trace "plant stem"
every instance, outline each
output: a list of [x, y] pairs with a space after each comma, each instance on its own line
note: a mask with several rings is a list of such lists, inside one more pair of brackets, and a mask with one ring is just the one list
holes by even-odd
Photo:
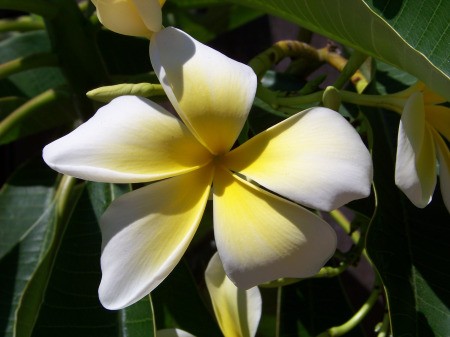
[[12, 20], [5, 20], [7, 19], [0, 20], [0, 33], [8, 32], [13, 31], [24, 32], [29, 31], [40, 30], [45, 29], [45, 26], [43, 22], [39, 21], [34, 21], [24, 18], [18, 18], [20, 19]]
[[350, 79], [353, 84], [357, 89], [358, 92], [362, 92], [364, 88], [368, 85], [368, 81], [358, 68], [364, 63], [368, 56], [356, 50], [355, 50], [350, 57], [348, 61], [343, 57], [336, 53], [327, 53], [326, 58], [327, 62], [341, 72], [333, 85], [337, 89], [342, 89], [346, 82]]
[[381, 324], [380, 328], [379, 328], [377, 337], [387, 337], [389, 333], [390, 329], [390, 317], [388, 312], [386, 312], [383, 318], [383, 322]]
[[321, 102], [324, 90], [322, 90], [311, 94], [302, 96], [284, 97], [277, 96], [276, 100], [276, 104], [284, 106], [292, 106], [306, 104], [317, 102]]
[[67, 92], [62, 90], [50, 89], [34, 97], [25, 103], [15, 110], [0, 122], [0, 137], [1, 143], [6, 139], [4, 139], [17, 123], [20, 123], [23, 119], [32, 114], [41, 107], [46, 105], [58, 99], [63, 97], [67, 97]]
[[15, 59], [5, 63], [0, 64], [0, 79], [2, 79], [16, 73], [35, 68], [45, 66], [58, 66], [58, 61], [56, 55], [51, 53], [39, 53]]
[[275, 337], [279, 337], [280, 336], [281, 316], [281, 310], [282, 294], [282, 290], [283, 290], [281, 286], [280, 285], [277, 289], [277, 296], [276, 313], [275, 332]]
[[248, 64], [255, 72], [259, 79], [261, 79], [265, 72], [270, 69], [272, 65], [279, 63], [282, 59], [287, 57], [298, 58], [303, 58], [315, 63], [320, 63], [319, 53], [315, 48], [303, 42], [292, 40], [284, 40], [276, 43], [271, 47], [253, 58]]
[[360, 308], [348, 321], [343, 324], [339, 326], [333, 327], [318, 335], [318, 337], [334, 337], [341, 336], [347, 333], [358, 325], [363, 320], [373, 307], [377, 301], [382, 291], [381, 282], [377, 276], [375, 284], [368, 298], [365, 302]]
[[352, 231], [351, 224], [351, 223], [341, 210], [337, 209], [335, 210], [334, 210], [329, 213], [333, 219], [348, 235], [350, 235], [354, 243], [356, 244], [360, 241], [361, 233], [357, 231]]
[[360, 94], [348, 91], [340, 91], [342, 101], [358, 105], [374, 107], [380, 108], [384, 108], [390, 110], [401, 113], [406, 99], [392, 95], [370, 95]]
[[69, 176], [63, 175], [58, 187], [57, 191], [55, 195], [55, 199], [57, 203], [56, 208], [59, 220], [60, 222], [67, 214], [67, 206], [69, 202], [72, 195], [72, 189], [76, 182], [76, 178]]
[[[394, 95], [372, 95], [360, 94], [348, 91], [342, 90], [339, 93], [342, 101], [358, 105], [382, 108], [401, 113], [406, 100], [405, 98]], [[296, 96], [282, 97], [278, 94], [274, 93], [272, 95], [270, 90], [266, 89], [269, 93], [266, 93], [260, 90], [258, 97], [270, 104], [274, 106], [293, 106], [322, 101], [323, 91], [318, 91], [312, 94], [303, 96]]]

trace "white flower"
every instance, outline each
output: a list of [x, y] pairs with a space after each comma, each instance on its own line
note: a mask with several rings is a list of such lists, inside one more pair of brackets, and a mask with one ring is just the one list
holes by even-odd
[[401, 119], [399, 128], [395, 172], [395, 180], [396, 184], [416, 207], [424, 208], [431, 201], [437, 181], [437, 162], [439, 165], [440, 186], [442, 197], [447, 209], [450, 213], [450, 153], [447, 145], [443, 137], [450, 141], [450, 109], [436, 103], [444, 103], [444, 99], [428, 91], [424, 85], [420, 83], [408, 90], [408, 94], [401, 113]]
[[102, 304], [107, 308], [118, 309], [132, 304], [153, 290], [173, 269], [183, 255], [196, 231], [212, 188], [214, 208], [214, 230], [218, 251], [228, 277], [239, 287], [247, 289], [260, 283], [283, 277], [307, 277], [316, 273], [334, 253], [336, 242], [335, 233], [325, 221], [297, 203], [321, 210], [332, 210], [350, 201], [369, 195], [372, 178], [372, 158], [356, 132], [337, 112], [324, 108], [316, 108], [300, 112], [254, 137], [237, 148], [232, 148], [248, 115], [256, 91], [256, 76], [249, 67], [232, 60], [174, 28], [166, 28], [152, 36], [150, 51], [153, 66], [165, 91], [181, 120], [151, 101], [133, 96], [119, 97], [100, 109], [95, 116], [68, 135], [46, 146], [43, 155], [47, 164], [57, 171], [87, 180], [121, 183], [154, 182], [121, 197], [111, 204], [101, 219], [103, 242], [101, 262], [102, 278], [99, 293]]

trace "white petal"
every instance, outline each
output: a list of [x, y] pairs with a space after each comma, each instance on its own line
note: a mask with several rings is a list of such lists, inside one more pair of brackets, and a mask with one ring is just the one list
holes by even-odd
[[239, 289], [228, 279], [223, 268], [219, 255], [216, 253], [211, 259], [205, 272], [205, 277], [206, 283], [212, 302], [214, 311], [220, 327], [224, 336], [230, 336], [251, 337], [255, 336], [261, 315], [262, 309], [262, 301], [260, 292], [257, 286], [247, 290]]
[[195, 337], [195, 336], [187, 332], [180, 329], [165, 329], [161, 330], [158, 330], [156, 333], [156, 337]]
[[431, 200], [436, 184], [436, 156], [434, 143], [430, 128], [425, 121], [425, 116], [422, 93], [414, 93], [407, 101], [401, 117], [398, 134], [395, 170], [395, 183], [415, 206], [421, 208], [425, 207]]
[[217, 168], [214, 179], [214, 225], [215, 237], [218, 251], [228, 277], [240, 288], [247, 289], [261, 283], [284, 277], [304, 278], [314, 275], [325, 264], [335, 251], [336, 243], [336, 234], [328, 224], [310, 211], [255, 186], [223, 169]]
[[154, 183], [118, 198], [110, 206], [102, 217], [100, 223], [102, 234], [102, 253], [101, 258], [102, 278], [99, 290], [100, 301], [107, 309], [118, 309], [131, 305], [150, 292], [163, 281], [180, 260], [191, 240], [199, 224], [208, 198], [212, 174], [211, 166], [196, 171]]
[[314, 108], [299, 113], [257, 135], [225, 156], [223, 164], [233, 171], [238, 172], [248, 177], [265, 187], [294, 201], [313, 208], [324, 210], [331, 210], [339, 207], [353, 200], [369, 196], [372, 178], [372, 163], [370, 154], [357, 133], [353, 128], [341, 115], [327, 108]]
[[46, 163], [56, 171], [87, 180], [120, 183], [143, 182], [158, 180], [193, 170], [206, 164], [210, 159], [210, 154], [193, 136], [183, 124], [175, 117], [158, 105], [146, 99], [134, 96], [122, 96], [112, 101], [107, 105], [103, 107], [88, 121], [69, 134], [46, 146], [43, 151], [43, 157]]
[[169, 27], [153, 35], [150, 46], [150, 56], [153, 67], [170, 100], [182, 119], [203, 145], [215, 154], [225, 153], [231, 148], [239, 134], [246, 119], [255, 95], [257, 81], [256, 76], [250, 67], [235, 61], [197, 41], [182, 31]]

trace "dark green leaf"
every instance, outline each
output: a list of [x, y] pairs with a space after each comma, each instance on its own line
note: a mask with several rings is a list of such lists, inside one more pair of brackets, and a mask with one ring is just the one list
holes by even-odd
[[1, 97], [0, 100], [0, 120], [2, 120], [7, 116], [13, 111], [19, 107], [27, 101], [25, 98], [19, 97], [10, 96], [8, 97]]
[[0, 191], [0, 259], [6, 254], [20, 241], [26, 237], [33, 228], [42, 224], [42, 222], [49, 221], [53, 215], [54, 207], [53, 199], [55, 191], [55, 185], [56, 173], [48, 169], [41, 161], [31, 163], [16, 172]]
[[[207, 337], [221, 336], [220, 330], [215, 322], [214, 315], [206, 309], [204, 298], [206, 298], [199, 295], [199, 290], [185, 262], [181, 261], [171, 273], [151, 294], [154, 306], [155, 312], [156, 325], [158, 330], [166, 328], [179, 328], [197, 336], [209, 336]], [[205, 286], [203, 282], [202, 291], [204, 295], [205, 292]]]
[[418, 80], [411, 75], [399, 69], [379, 61], [377, 61], [376, 64], [377, 71], [376, 76], [377, 78], [375, 83], [376, 91], [380, 93], [380, 94], [393, 93], [403, 90], [412, 85]]
[[149, 57], [149, 41], [145, 39], [141, 39], [122, 35], [106, 30], [101, 30], [97, 36], [99, 48], [105, 63], [110, 73], [116, 75], [130, 75], [148, 72], [152, 69]]
[[217, 37], [223, 33], [239, 27], [261, 16], [263, 13], [251, 9], [236, 5], [225, 4], [221, 1], [215, 1], [203, 4], [196, 1], [177, 1], [175, 6], [170, 2], [164, 7], [165, 13], [169, 13], [170, 25], [175, 25], [202, 42], [207, 42]]
[[49, 239], [55, 230], [55, 205], [53, 201], [55, 190], [55, 173], [46, 167], [40, 162], [34, 162], [18, 171], [2, 190], [0, 215], [1, 213], [1, 246], [3, 254], [8, 252], [0, 262], [0, 287], [1, 291], [0, 302], [0, 332], [4, 336], [12, 336], [18, 324], [17, 317], [17, 312], [23, 304], [23, 296], [29, 283], [52, 243]]
[[[9, 81], [22, 95], [30, 98], [51, 88], [64, 84], [65, 80], [60, 70], [54, 67], [43, 67], [25, 71], [9, 76]], [[12, 36], [10, 38], [0, 42], [0, 63], [13, 60], [13, 59], [34, 54], [35, 53], [50, 52], [50, 43], [45, 31], [35, 31]], [[13, 92], [9, 95], [17, 95], [17, 92]]]
[[418, 209], [394, 186], [394, 161], [397, 131], [399, 119], [394, 113], [372, 109], [363, 110], [370, 121], [374, 136], [373, 156], [376, 188], [378, 196], [378, 209], [368, 232], [367, 249], [370, 256], [380, 274], [386, 289], [390, 311], [394, 336], [450, 336], [450, 294], [447, 289], [450, 282], [450, 273], [447, 267], [450, 262], [448, 251], [450, 239], [450, 217], [441, 199], [438, 189], [434, 193], [433, 201], [424, 209]]
[[[344, 291], [340, 283], [340, 277], [326, 279], [312, 279], [299, 282], [295, 284], [283, 287], [282, 292], [282, 302], [280, 318], [280, 336], [300, 336], [305, 337], [309, 336], [313, 337], [333, 326], [338, 326], [344, 323], [353, 316], [354, 310], [348, 301], [348, 296]], [[364, 336], [362, 330], [358, 328], [349, 332], [346, 336]], [[362, 286], [353, 280], [353, 292], [356, 293], [355, 287]], [[349, 282], [350, 278], [347, 276], [346, 281]], [[363, 300], [359, 299], [362, 305]]]
[[[6, 144], [23, 138], [58, 126], [67, 125], [74, 122], [77, 116], [68, 93], [62, 90], [50, 90], [29, 101], [17, 106], [21, 99], [17, 99], [14, 104], [9, 104], [9, 106], [5, 106], [5, 110], [1, 111], [1, 115], [9, 110], [10, 114], [0, 121], [0, 144]], [[4, 100], [0, 99], [0, 110]], [[15, 107], [15, 109], [8, 110], [12, 107]]]
[[128, 184], [114, 184], [104, 183], [88, 182], [87, 186], [92, 207], [97, 220], [98, 221], [103, 213], [112, 201], [116, 198], [126, 193], [131, 191], [131, 186]]
[[52, 269], [45, 295], [34, 331], [33, 336], [126, 336], [154, 337], [153, 313], [150, 298], [146, 297], [134, 305], [120, 311], [110, 311], [103, 308], [98, 300], [98, 288], [101, 276], [100, 261], [101, 236], [97, 222], [97, 218], [113, 199], [124, 192], [124, 187], [110, 184], [94, 183], [89, 183], [78, 204], [69, 223]]

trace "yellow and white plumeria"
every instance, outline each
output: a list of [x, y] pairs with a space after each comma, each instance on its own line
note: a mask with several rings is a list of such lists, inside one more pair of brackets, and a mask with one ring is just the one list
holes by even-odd
[[91, 0], [96, 8], [98, 17], [101, 23], [110, 30], [120, 34], [134, 36], [146, 37], [150, 39], [153, 33], [162, 29], [162, 13], [161, 8], [166, 0]]
[[450, 108], [438, 104], [446, 102], [443, 98], [429, 91], [421, 82], [401, 93], [390, 95], [400, 100], [405, 100], [401, 110], [397, 107], [392, 108], [402, 114], [399, 128], [395, 172], [395, 183], [405, 194], [415, 206], [422, 208], [429, 204], [435, 189], [437, 178], [436, 179], [437, 162], [440, 179], [440, 189], [446, 208], [450, 211], [450, 153], [447, 145], [443, 137], [450, 141]]
[[[205, 278], [208, 291], [213, 307], [214, 312], [220, 328], [225, 337], [251, 337], [255, 336], [261, 315], [262, 311], [262, 299], [258, 287], [253, 287], [247, 290], [239, 289], [228, 279], [223, 268], [219, 255], [216, 253], [211, 259], [205, 272]], [[157, 331], [156, 337], [194, 337], [193, 335], [185, 331], [178, 329], [166, 329]]]
[[332, 210], [349, 202], [369, 195], [372, 178], [371, 156], [357, 133], [344, 118], [334, 111], [320, 107], [302, 111], [261, 133], [238, 147], [232, 149], [247, 117], [255, 95], [257, 81], [252, 69], [202, 44], [176, 28], [166, 28], [152, 36], [150, 51], [153, 67], [179, 118], [149, 100], [134, 96], [119, 97], [100, 109], [92, 118], [69, 134], [45, 147], [43, 156], [48, 165], [60, 172], [84, 179], [102, 182], [129, 183], [153, 182], [115, 200], [102, 217], [100, 223], [103, 238], [101, 259], [102, 277], [99, 292], [101, 302], [107, 308], [118, 309], [132, 304], [153, 290], [172, 271], [183, 255], [196, 231], [211, 191], [213, 196], [215, 241], [227, 276], [239, 287], [247, 289], [261, 283], [283, 277], [303, 278], [315, 274], [334, 253], [337, 237], [330, 226], [318, 216], [297, 204], [321, 210]]

